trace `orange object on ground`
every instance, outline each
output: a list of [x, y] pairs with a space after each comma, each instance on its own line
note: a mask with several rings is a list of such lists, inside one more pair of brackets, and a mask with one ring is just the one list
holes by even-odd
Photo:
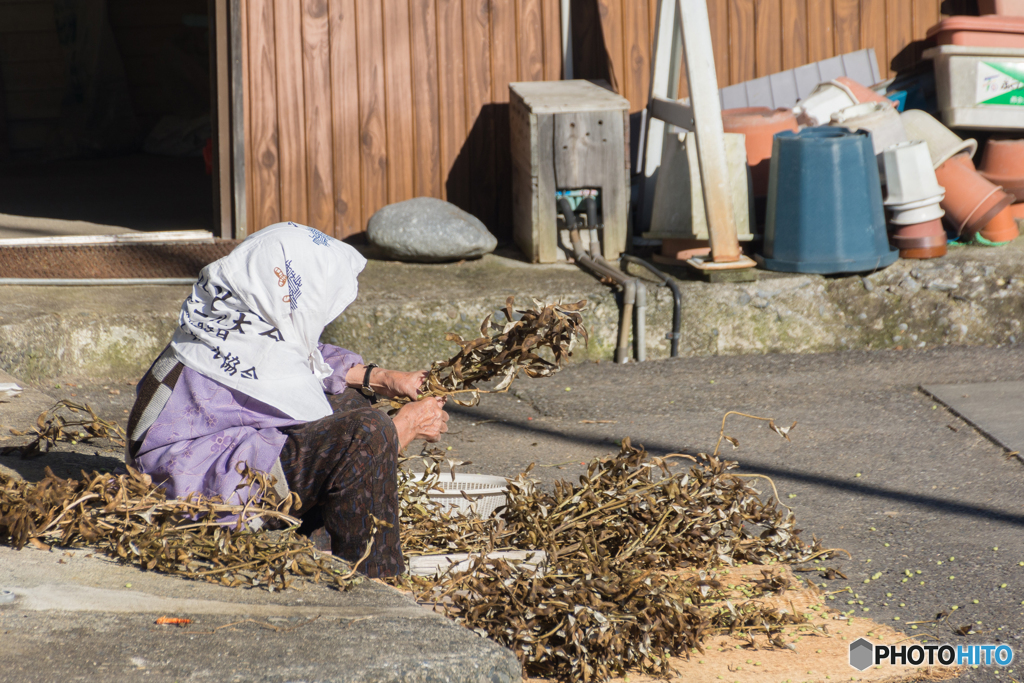
[[1024, 202], [1015, 204], [1009, 207], [1010, 212], [1014, 219], [1020, 221], [1024, 221]]
[[159, 625], [187, 625], [191, 623], [191, 619], [183, 618], [165, 617], [161, 616], [154, 622]]
[[687, 239], [663, 239], [661, 253], [651, 256], [654, 262], [664, 265], [682, 265], [689, 259], [697, 257], [709, 256], [711, 252], [709, 240]]
[[940, 22], [928, 30], [927, 38], [935, 38], [938, 45], [949, 45], [1006, 48], [1024, 48], [1024, 17], [992, 15], [986, 16], [952, 16]]
[[936, 176], [939, 183], [947, 192], [940, 206], [946, 211], [948, 219], [957, 231], [958, 235], [975, 233], [985, 226], [1001, 211], [1013, 202], [1013, 197], [987, 180], [973, 169], [973, 164], [967, 154], [960, 154], [952, 158], [936, 169]]
[[985, 147], [979, 169], [981, 175], [994, 184], [1001, 186], [1007, 192], [1014, 195], [1018, 201], [1024, 201], [1024, 139], [990, 139]]
[[1011, 209], [1008, 207], [998, 213], [979, 233], [981, 237], [990, 242], [995, 243], [1003, 243], [1011, 241], [1017, 238], [1020, 234], [1016, 220], [1013, 216]]
[[892, 245], [900, 250], [900, 257], [907, 259], [927, 259], [940, 257], [947, 254], [947, 238], [940, 218], [934, 220], [919, 224], [897, 227], [891, 238]]
[[744, 134], [749, 167], [752, 175], [754, 197], [766, 197], [768, 192], [769, 173], [774, 134], [787, 130], [797, 132], [799, 128], [795, 114], [789, 109], [772, 110], [765, 107], [752, 107], [726, 110], [722, 112], [723, 124], [725, 133]]

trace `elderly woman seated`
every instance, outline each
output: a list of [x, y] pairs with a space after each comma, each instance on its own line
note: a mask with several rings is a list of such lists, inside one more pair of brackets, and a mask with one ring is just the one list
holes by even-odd
[[[175, 336], [138, 385], [136, 402], [129, 418], [128, 463], [163, 485], [170, 496], [183, 498], [195, 492], [243, 504], [241, 464], [276, 477], [278, 493], [295, 492], [300, 497], [303, 528], [345, 560], [355, 561], [366, 551], [372, 529], [371, 515], [392, 525], [377, 532], [368, 557], [360, 569], [372, 577], [396, 575], [404, 571], [400, 541], [396, 474], [398, 452], [415, 440], [437, 441], [447, 429], [442, 399], [416, 399], [427, 372], [396, 372], [365, 363], [357, 353], [318, 342], [323, 330], [355, 300], [365, 260], [355, 249], [314, 229], [288, 222], [266, 227], [244, 240], [231, 254], [206, 267], [182, 307]], [[371, 406], [374, 394], [412, 399], [391, 418]]]

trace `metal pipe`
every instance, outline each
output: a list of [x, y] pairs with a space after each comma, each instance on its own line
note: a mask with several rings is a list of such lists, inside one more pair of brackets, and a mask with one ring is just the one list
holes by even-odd
[[632, 263], [642, 266], [660, 279], [671, 290], [674, 300], [672, 332], [665, 335], [671, 342], [671, 357], [679, 357], [679, 343], [681, 336], [681, 293], [677, 283], [669, 276], [645, 260], [625, 254], [620, 257], [622, 262]]
[[575, 215], [570, 203], [564, 196], [557, 200], [558, 211], [562, 214], [569, 232], [574, 257], [580, 265], [619, 284], [623, 290], [623, 305], [615, 357], [615, 363], [626, 363], [628, 356], [630, 330], [637, 289], [637, 279], [629, 277], [613, 267], [602, 258], [595, 258], [588, 254], [583, 247]]
[[601, 259], [602, 255], [600, 247], [600, 241], [598, 235], [599, 222], [597, 208], [597, 200], [593, 197], [586, 197], [583, 201], [583, 205], [587, 219], [587, 226], [589, 230], [590, 240], [590, 251], [592, 256], [596, 259]]
[[638, 290], [635, 279], [628, 279], [623, 285], [623, 305], [621, 313], [618, 342], [615, 352], [615, 362], [621, 364], [627, 363], [629, 356], [629, 348], [630, 326], [633, 317], [634, 307]]
[[[628, 277], [623, 283], [624, 300], [616, 362], [624, 363], [629, 342], [627, 331], [631, 320], [635, 317], [634, 330], [634, 356], [638, 362], [646, 361], [646, 288], [638, 278]], [[590, 250], [594, 261], [605, 268], [615, 270], [614, 266], [604, 259], [597, 236], [597, 229], [600, 224], [596, 197], [588, 196], [581, 201], [587, 218], [587, 224], [591, 231], [591, 239]]]
[[608, 264], [601, 264], [587, 253], [582, 244], [575, 215], [569, 202], [565, 197], [557, 199], [558, 210], [563, 216], [570, 234], [570, 238], [573, 254], [578, 263], [603, 276], [607, 277], [624, 286], [625, 281], [630, 278]]
[[572, 80], [574, 76], [572, 49], [571, 10], [570, 5], [570, 0], [561, 0], [560, 5], [561, 31], [561, 41], [563, 64], [563, 80]]
[[108, 279], [56, 279], [34, 278], [0, 278], [0, 286], [6, 285], [33, 286], [125, 286], [148, 285], [192, 285], [196, 284], [196, 278], [130, 278]]
[[638, 278], [633, 281], [636, 283], [636, 299], [634, 335], [635, 355], [637, 362], [642, 362], [646, 361], [646, 326], [647, 292], [646, 288]]

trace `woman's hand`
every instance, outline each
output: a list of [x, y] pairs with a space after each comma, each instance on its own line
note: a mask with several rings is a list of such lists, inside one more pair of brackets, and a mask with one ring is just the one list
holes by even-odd
[[393, 419], [403, 451], [412, 441], [423, 440], [433, 443], [439, 440], [441, 435], [448, 431], [447, 423], [450, 417], [443, 409], [445, 399], [434, 397], [429, 397], [422, 400], [407, 404], [400, 409]]
[[[381, 388], [380, 393], [391, 398], [406, 397], [413, 401], [417, 401], [421, 387], [425, 384], [428, 373], [426, 370], [417, 372], [407, 372], [384, 370], [381, 373]], [[373, 383], [373, 377], [371, 377], [371, 386]]]
[[[369, 380], [370, 387], [377, 393], [392, 399], [405, 398], [415, 401], [419, 398], [419, 393], [426, 381], [428, 371], [407, 372], [388, 370], [381, 368], [373, 368]], [[356, 365], [347, 372], [346, 381], [349, 386], [355, 388], [361, 387], [365, 373], [365, 365]]]

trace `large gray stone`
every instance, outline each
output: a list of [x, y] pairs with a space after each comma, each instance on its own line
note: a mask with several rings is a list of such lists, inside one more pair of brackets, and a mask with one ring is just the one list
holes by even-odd
[[497, 240], [480, 220], [450, 203], [437, 199], [424, 197], [409, 200], [384, 207], [371, 217], [368, 223], [367, 236], [370, 242], [383, 250], [387, 256], [403, 261], [440, 262], [479, 257], [491, 252], [497, 247]]

